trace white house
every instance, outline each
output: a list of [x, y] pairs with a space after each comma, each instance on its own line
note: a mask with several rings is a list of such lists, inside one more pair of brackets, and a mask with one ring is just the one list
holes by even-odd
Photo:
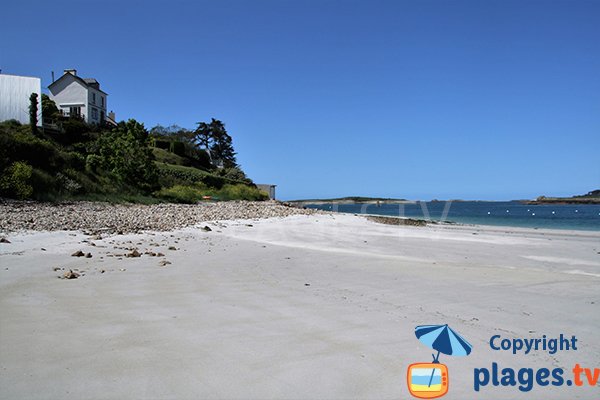
[[48, 87], [50, 93], [49, 97], [55, 102], [59, 110], [63, 115], [70, 116], [80, 116], [86, 123], [98, 124], [106, 120], [107, 98], [108, 94], [101, 90], [98, 81], [92, 78], [81, 78], [77, 76], [77, 71], [73, 69], [64, 70], [64, 74], [50, 85]]
[[30, 122], [29, 115], [30, 97], [32, 93], [38, 94], [38, 123], [40, 126], [42, 122], [41, 109], [41, 79], [36, 77], [30, 77], [2, 74], [0, 74], [0, 121], [13, 119], [17, 120], [23, 124], [27, 124]]

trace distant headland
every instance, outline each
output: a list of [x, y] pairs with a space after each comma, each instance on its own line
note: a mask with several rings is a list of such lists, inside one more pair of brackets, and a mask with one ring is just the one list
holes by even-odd
[[[402, 198], [388, 198], [360, 196], [345, 196], [347, 197], [331, 198], [301, 199], [286, 201], [289, 203], [302, 206], [309, 204], [412, 204], [419, 203], [419, 200], [409, 200]], [[569, 197], [554, 197], [540, 196], [533, 200], [526, 199], [512, 200], [524, 204], [529, 204], [533, 205], [540, 204], [600, 204], [600, 188], [589, 192], [583, 195], [576, 195]], [[489, 200], [467, 200], [459, 199], [445, 200], [433, 199], [428, 202], [440, 202], [444, 201], [461, 202], [477, 202], [484, 201], [489, 202]]]
[[288, 202], [299, 205], [312, 204], [329, 204], [327, 203], [344, 204], [358, 203], [369, 204], [387, 204], [410, 203], [415, 203], [415, 201], [408, 200], [404, 199], [386, 198], [374, 197], [352, 196], [335, 198], [315, 199], [309, 199], [293, 200]]
[[570, 197], [552, 197], [540, 196], [535, 200], [523, 200], [522, 203], [535, 205], [536, 204], [600, 204], [600, 188], [589, 192], [583, 195], [577, 195]]

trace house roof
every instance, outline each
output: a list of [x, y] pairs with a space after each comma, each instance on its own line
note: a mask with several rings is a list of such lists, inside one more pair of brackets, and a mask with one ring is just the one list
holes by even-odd
[[65, 73], [58, 79], [54, 82], [49, 85], [48, 87], [49, 89], [60, 81], [68, 75], [71, 75], [77, 81], [82, 84], [86, 87], [90, 87], [106, 95], [108, 95], [107, 93], [103, 91], [99, 88], [99, 84], [97, 80], [92, 78], [86, 78], [84, 79], [77, 76], [69, 73]]
[[114, 126], [116, 126], [118, 125], [116, 121], [109, 115], [110, 113], [105, 116], [105, 121]]
[[97, 90], [100, 90], [100, 86], [98, 81], [96, 79], [92, 78], [83, 78], [84, 81], [90, 86]]

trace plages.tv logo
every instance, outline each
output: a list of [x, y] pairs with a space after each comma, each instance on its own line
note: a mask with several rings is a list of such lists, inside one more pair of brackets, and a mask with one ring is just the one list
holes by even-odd
[[439, 357], [440, 353], [455, 356], [465, 356], [470, 354], [473, 346], [446, 324], [444, 325], [420, 325], [415, 328], [415, 334], [418, 339], [432, 349], [437, 351], [437, 355], [432, 354], [434, 360], [430, 363], [414, 363], [409, 366], [407, 372], [407, 385], [411, 395], [418, 398], [429, 399], [441, 397], [447, 393], [449, 388], [449, 376], [447, 366], [439, 362]]

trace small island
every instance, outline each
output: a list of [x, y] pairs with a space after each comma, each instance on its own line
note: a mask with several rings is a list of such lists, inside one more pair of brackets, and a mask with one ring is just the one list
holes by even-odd
[[524, 204], [529, 204], [533, 205], [540, 204], [600, 204], [600, 188], [589, 192], [583, 195], [578, 195], [570, 197], [552, 197], [540, 196], [535, 200], [527, 200], [521, 202]]

